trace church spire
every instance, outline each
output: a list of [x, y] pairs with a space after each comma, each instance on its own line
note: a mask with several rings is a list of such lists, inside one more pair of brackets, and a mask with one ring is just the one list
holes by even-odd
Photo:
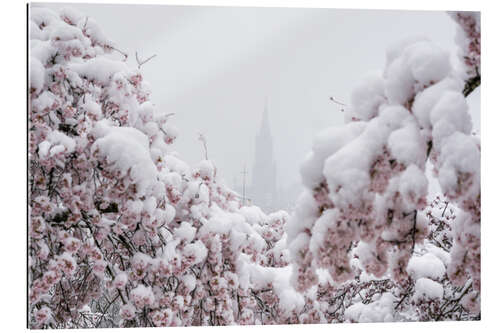
[[268, 99], [266, 96], [266, 100], [264, 110], [262, 114], [261, 121], [261, 125], [260, 129], [259, 134], [262, 135], [270, 137], [271, 135], [270, 127], [269, 123], [268, 104]]
[[269, 119], [268, 100], [266, 96], [266, 103], [262, 115], [260, 128], [255, 140], [255, 153], [253, 170], [252, 175], [251, 193], [253, 202], [257, 205], [266, 210], [272, 209], [276, 201], [276, 170], [274, 158], [273, 143]]

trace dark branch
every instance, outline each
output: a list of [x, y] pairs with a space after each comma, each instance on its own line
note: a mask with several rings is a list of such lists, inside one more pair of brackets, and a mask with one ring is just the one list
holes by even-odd
[[468, 79], [465, 83], [465, 84], [464, 88], [462, 92], [465, 97], [466, 97], [473, 92], [476, 88], [480, 86], [481, 82], [481, 78], [480, 74], [477, 74], [477, 75], [473, 77]]

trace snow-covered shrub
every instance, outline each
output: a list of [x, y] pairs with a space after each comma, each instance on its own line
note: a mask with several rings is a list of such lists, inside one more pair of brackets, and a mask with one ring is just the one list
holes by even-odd
[[29, 194], [29, 307], [31, 328], [135, 326], [154, 326], [248, 324], [283, 322], [299, 312], [302, 298], [288, 283], [288, 256], [282, 229], [289, 216], [283, 211], [266, 216], [258, 207], [241, 207], [238, 199], [216, 176], [216, 169], [211, 161], [205, 160], [194, 166], [186, 165], [170, 147], [178, 133], [167, 114], [156, 110], [149, 98], [150, 93], [139, 71], [110, 56], [116, 47], [102, 33], [93, 20], [71, 10], [63, 9], [58, 13], [42, 8], [30, 8]]
[[[301, 167], [302, 180], [306, 188], [299, 200], [296, 210], [286, 226], [287, 240], [293, 266], [293, 283], [297, 290], [305, 292], [322, 285], [317, 272], [326, 271], [336, 284], [349, 284], [359, 278], [360, 270], [376, 279], [387, 278], [402, 289], [432, 286], [431, 282], [408, 275], [423, 260], [426, 266], [435, 263], [430, 254], [417, 258], [417, 250], [431, 238], [436, 244], [444, 242], [449, 261], [446, 265], [446, 282], [468, 291], [468, 310], [474, 313], [479, 311], [480, 293], [480, 140], [472, 132], [472, 123], [465, 97], [471, 92], [466, 88], [474, 80], [479, 80], [480, 59], [478, 14], [451, 13], [459, 23], [460, 39], [464, 45], [460, 55], [468, 69], [467, 82], [462, 79], [460, 71], [451, 67], [448, 53], [427, 39], [410, 39], [394, 45], [387, 52], [385, 70], [378, 76], [370, 75], [352, 94], [351, 108], [346, 112], [345, 125], [326, 129], [317, 135], [311, 151]], [[451, 230], [434, 230], [425, 215], [428, 193], [427, 167], [431, 167], [445, 197], [456, 209], [453, 223], [446, 226]], [[362, 306], [349, 312], [350, 320], [395, 320], [396, 316], [373, 318], [362, 315]], [[436, 271], [441, 276], [445, 268], [440, 264]], [[463, 286], [472, 281], [472, 290]], [[428, 292], [436, 299], [437, 292]], [[444, 319], [442, 315], [430, 319]]]

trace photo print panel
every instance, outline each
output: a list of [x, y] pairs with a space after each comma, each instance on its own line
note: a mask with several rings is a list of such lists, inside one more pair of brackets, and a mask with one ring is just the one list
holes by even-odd
[[28, 5], [28, 276], [27, 325], [33, 329], [298, 324], [421, 321], [480, 321], [481, 234], [480, 141], [481, 28], [479, 12], [460, 12], [150, 5], [35, 3]]

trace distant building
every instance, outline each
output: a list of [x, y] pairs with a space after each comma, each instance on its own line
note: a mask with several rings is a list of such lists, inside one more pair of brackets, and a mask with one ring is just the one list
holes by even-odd
[[265, 211], [269, 212], [277, 209], [278, 201], [276, 164], [274, 158], [273, 142], [269, 122], [268, 110], [266, 104], [266, 108], [263, 112], [260, 129], [256, 137], [255, 144], [255, 148], [254, 165], [252, 171], [252, 180], [248, 189], [248, 196], [254, 205], [261, 207]]

